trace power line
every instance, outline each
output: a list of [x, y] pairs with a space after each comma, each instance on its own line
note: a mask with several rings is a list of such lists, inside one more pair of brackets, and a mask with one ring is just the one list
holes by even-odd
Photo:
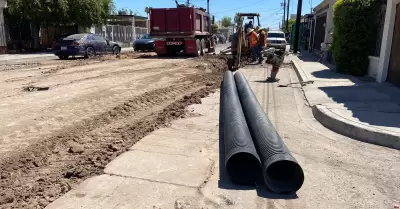
[[261, 21], [266, 18], [272, 17], [272, 16], [280, 14], [281, 11], [282, 13], [282, 8], [279, 8], [279, 9], [275, 11], [271, 14], [267, 16], [265, 16], [261, 18], [260, 17], [260, 21]]
[[213, 15], [223, 13], [234, 11], [248, 7], [253, 6], [254, 4], [266, 1], [268, 0], [259, 0], [261, 1], [254, 2], [248, 5], [234, 9], [224, 11], [220, 12], [213, 13]]

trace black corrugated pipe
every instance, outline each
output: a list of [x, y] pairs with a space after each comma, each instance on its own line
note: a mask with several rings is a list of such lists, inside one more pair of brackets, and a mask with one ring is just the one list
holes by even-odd
[[261, 162], [254, 145], [247, 125], [239, 99], [234, 79], [233, 73], [230, 71], [226, 71], [224, 75], [223, 84], [223, 101], [221, 101], [223, 108], [223, 113], [225, 153], [225, 165], [226, 171], [231, 181], [236, 184], [245, 185], [255, 185], [253, 184], [261, 179]]
[[262, 161], [262, 173], [264, 177], [264, 182], [271, 191], [278, 193], [290, 193], [295, 192], [300, 189], [304, 181], [304, 174], [302, 169], [295, 159], [290, 153], [286, 146], [258, 102], [245, 77], [241, 72], [237, 72], [234, 77], [236, 82], [238, 93], [245, 117], [254, 141]]

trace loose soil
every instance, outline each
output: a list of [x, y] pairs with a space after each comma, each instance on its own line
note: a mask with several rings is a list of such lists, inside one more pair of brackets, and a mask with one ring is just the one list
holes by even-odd
[[[208, 56], [195, 59], [156, 59], [150, 55], [151, 59], [129, 52], [118, 57], [112, 56], [101, 57], [91, 60], [80, 59], [63, 61], [56, 60], [8, 65], [0, 65], [0, 86], [4, 87], [0, 95], [0, 115], [2, 119], [0, 126], [0, 208], [43, 208], [87, 178], [103, 173], [104, 166], [145, 136], [158, 128], [168, 126], [171, 120], [186, 117], [185, 107], [191, 104], [200, 103], [202, 99], [219, 87], [222, 73], [227, 68], [225, 59], [217, 56]], [[44, 92], [36, 87], [47, 88]]]

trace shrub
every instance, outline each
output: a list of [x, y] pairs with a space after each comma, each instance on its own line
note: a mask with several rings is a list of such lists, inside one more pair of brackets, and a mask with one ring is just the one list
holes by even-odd
[[338, 0], [334, 6], [334, 16], [333, 20], [334, 24], [333, 43], [332, 48], [335, 61], [338, 73], [350, 74], [356, 76], [362, 76], [366, 74], [368, 70], [369, 61], [368, 56], [370, 51], [371, 43], [375, 41], [374, 39], [376, 31], [376, 19], [380, 3], [380, 0]]

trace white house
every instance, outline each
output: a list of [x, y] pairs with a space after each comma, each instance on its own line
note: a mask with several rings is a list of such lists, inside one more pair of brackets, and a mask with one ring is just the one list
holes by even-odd
[[[324, 45], [332, 44], [333, 40], [332, 33], [334, 27], [333, 22], [333, 6], [336, 2], [336, 0], [324, 0], [318, 5], [313, 9], [314, 13], [314, 21], [312, 35], [312, 44], [309, 49], [310, 51], [319, 52], [324, 49], [321, 48], [321, 44], [326, 44]], [[327, 59], [326, 53], [324, 53], [324, 59]], [[331, 61], [333, 60], [328, 60]]]
[[386, 12], [384, 24], [383, 31], [381, 46], [379, 57], [370, 57], [369, 75], [375, 77], [377, 82], [383, 83], [387, 81], [396, 85], [400, 85], [400, 0], [387, 0], [386, 7]]
[[[381, 8], [377, 8], [377, 12], [382, 13], [381, 25], [376, 46], [376, 51], [375, 55], [369, 56], [369, 68], [368, 75], [376, 79], [376, 81], [381, 83], [387, 81], [396, 85], [400, 85], [400, 0], [386, 0], [386, 3], [384, 0]], [[320, 44], [323, 43], [330, 44], [333, 40], [332, 34], [334, 26], [333, 25], [333, 6], [336, 2], [336, 0], [325, 0], [314, 8], [315, 19], [313, 35], [313, 46], [311, 46], [314, 51], [320, 50]]]
[[7, 50], [6, 32], [6, 28], [5, 27], [3, 11], [6, 5], [6, 0], [0, 0], [0, 54], [5, 54]]

